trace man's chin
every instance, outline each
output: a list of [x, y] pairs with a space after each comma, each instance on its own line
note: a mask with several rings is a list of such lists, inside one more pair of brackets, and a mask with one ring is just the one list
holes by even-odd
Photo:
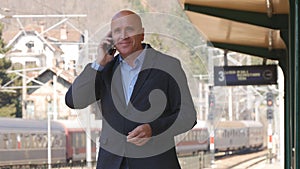
[[122, 56], [127, 56], [131, 54], [132, 52], [132, 50], [126, 49], [123, 49], [119, 50], [119, 52], [121, 55]]

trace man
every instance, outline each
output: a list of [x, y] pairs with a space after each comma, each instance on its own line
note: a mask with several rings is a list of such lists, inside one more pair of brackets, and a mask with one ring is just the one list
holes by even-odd
[[[99, 105], [103, 118], [102, 129], [100, 139], [100, 148], [98, 157], [97, 168], [104, 169], [179, 169], [180, 167], [176, 154], [174, 136], [189, 130], [196, 124], [196, 112], [193, 104], [185, 75], [178, 60], [155, 50], [148, 44], [141, 43], [144, 39], [144, 29], [142, 26], [141, 18], [134, 12], [127, 10], [122, 10], [113, 16], [111, 23], [111, 30], [100, 43], [99, 47], [97, 60], [91, 64], [88, 64], [83, 71], [76, 79], [66, 94], [66, 103], [70, 108], [77, 109], [84, 108], [97, 100], [100, 100]], [[114, 48], [120, 53], [114, 57], [114, 51], [109, 48]]]

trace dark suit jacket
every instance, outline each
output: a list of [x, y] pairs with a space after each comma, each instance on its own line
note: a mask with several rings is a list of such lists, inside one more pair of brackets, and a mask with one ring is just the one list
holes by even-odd
[[[99, 105], [103, 117], [102, 130], [100, 138], [100, 148], [97, 168], [106, 169], [119, 169], [122, 160], [125, 156], [130, 169], [175, 169], [180, 168], [176, 154], [174, 140], [174, 136], [187, 131], [195, 125], [196, 121], [196, 113], [187, 83], [186, 77], [178, 60], [174, 58], [159, 52], [148, 46], [141, 72], [140, 72], [128, 105], [126, 105], [120, 73], [118, 55], [100, 71], [95, 71], [89, 63], [80, 75], [75, 80], [66, 94], [66, 103], [70, 108], [77, 109], [84, 108], [97, 100], [100, 100]], [[144, 146], [137, 146], [131, 143], [126, 142], [126, 135], [136, 127], [145, 123], [149, 123], [152, 129], [153, 136]]]

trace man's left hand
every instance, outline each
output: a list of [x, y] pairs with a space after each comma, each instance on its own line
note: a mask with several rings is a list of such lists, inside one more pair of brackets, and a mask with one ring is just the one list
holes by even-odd
[[144, 125], [137, 126], [135, 129], [128, 133], [127, 140], [127, 142], [130, 142], [138, 146], [142, 146], [143, 145], [149, 141], [152, 135], [152, 130], [150, 125], [148, 124], [142, 124]]

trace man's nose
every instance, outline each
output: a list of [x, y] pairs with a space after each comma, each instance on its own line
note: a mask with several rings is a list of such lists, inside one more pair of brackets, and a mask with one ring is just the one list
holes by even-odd
[[124, 31], [121, 31], [121, 36], [120, 34], [121, 39], [126, 39], [128, 36], [128, 34], [126, 30], [122, 30]]

